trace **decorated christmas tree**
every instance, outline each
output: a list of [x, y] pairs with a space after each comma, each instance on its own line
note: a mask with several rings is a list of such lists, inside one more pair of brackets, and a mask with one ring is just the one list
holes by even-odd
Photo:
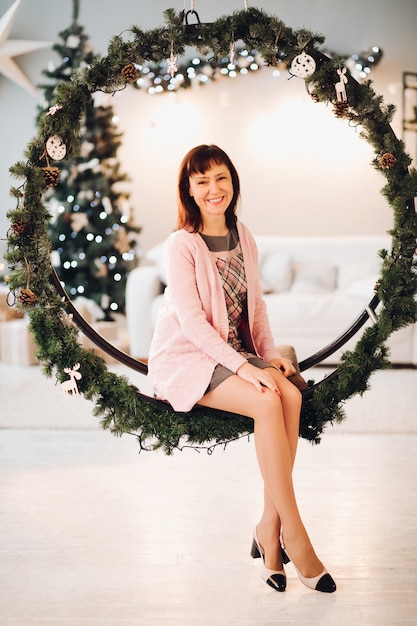
[[[47, 205], [53, 217], [50, 227], [53, 263], [67, 292], [72, 299], [81, 296], [96, 302], [103, 310], [105, 319], [112, 319], [112, 313], [123, 313], [125, 305], [125, 287], [127, 275], [136, 264], [135, 235], [141, 231], [133, 223], [126, 186], [127, 176], [121, 172], [117, 154], [122, 140], [114, 121], [114, 113], [108, 96], [100, 92], [92, 96], [85, 113], [81, 130], [78, 155], [70, 160], [64, 160], [66, 150], [58, 135], [52, 137], [49, 149], [53, 151], [53, 157], [60, 170], [59, 184], [50, 187], [47, 198]], [[61, 106], [55, 104], [55, 87], [64, 81], [70, 81], [76, 71], [91, 64], [95, 58], [84, 28], [78, 24], [79, 1], [73, 0], [73, 18], [71, 26], [59, 34], [62, 42], [55, 44], [53, 48], [61, 57], [61, 62], [56, 65], [52, 64], [42, 73], [55, 82], [40, 86], [45, 96], [45, 106], [39, 113], [47, 111], [53, 116]]]

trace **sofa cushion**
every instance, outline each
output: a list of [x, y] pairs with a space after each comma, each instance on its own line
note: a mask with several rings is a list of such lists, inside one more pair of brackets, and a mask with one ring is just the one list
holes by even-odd
[[276, 252], [271, 253], [266, 255], [261, 265], [260, 273], [262, 289], [264, 293], [280, 293], [289, 289], [292, 281], [292, 263], [289, 255]]
[[158, 275], [161, 282], [165, 285], [167, 284], [166, 270], [165, 257], [166, 250], [165, 246], [165, 242], [162, 242], [147, 251], [145, 255], [145, 259], [151, 262], [156, 265], [158, 271]]
[[[338, 274], [338, 286], [342, 289], [350, 289], [352, 285], [365, 280], [369, 282], [373, 281], [375, 282], [380, 270], [381, 260], [376, 257], [376, 258], [368, 262], [358, 263], [352, 263], [348, 265], [344, 265], [340, 266]], [[357, 287], [352, 288], [357, 292]]]
[[348, 285], [345, 290], [346, 294], [350, 296], [363, 298], [367, 298], [371, 299], [374, 294], [375, 287], [378, 280], [378, 275], [373, 275], [353, 282]]
[[293, 293], [306, 294], [323, 293], [332, 291], [336, 289], [337, 279], [337, 269], [335, 266], [325, 262], [313, 262], [309, 263], [295, 263], [293, 267], [293, 281], [290, 290]]

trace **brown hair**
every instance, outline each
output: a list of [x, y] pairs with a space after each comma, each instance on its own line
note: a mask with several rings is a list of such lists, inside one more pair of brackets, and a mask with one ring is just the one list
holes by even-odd
[[222, 149], [215, 145], [199, 145], [188, 152], [183, 159], [179, 170], [178, 187], [178, 206], [177, 229], [184, 228], [193, 232], [198, 232], [202, 224], [200, 211], [193, 197], [190, 196], [190, 188], [189, 179], [191, 175], [198, 173], [203, 174], [214, 165], [226, 165], [230, 172], [234, 191], [232, 200], [225, 213], [226, 223], [229, 229], [234, 227], [236, 223], [236, 208], [240, 195], [240, 183], [237, 171], [229, 157]]

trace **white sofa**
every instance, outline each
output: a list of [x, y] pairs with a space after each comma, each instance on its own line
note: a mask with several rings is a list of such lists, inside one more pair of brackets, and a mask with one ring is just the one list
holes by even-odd
[[[378, 278], [381, 261], [378, 252], [381, 248], [390, 249], [390, 240], [389, 236], [256, 236], [259, 252], [261, 280], [273, 335], [277, 345], [289, 344], [295, 347], [300, 362], [325, 347], [349, 327], [372, 298], [375, 284]], [[164, 256], [164, 245], [160, 244], [147, 253], [142, 264], [131, 272], [128, 278], [126, 290], [126, 312], [131, 355], [142, 359], [147, 357], [157, 312], [165, 285]], [[417, 365], [417, 324], [395, 332], [389, 339], [390, 359], [393, 364]], [[360, 336], [360, 332], [325, 362], [337, 363], [345, 350], [353, 347]]]

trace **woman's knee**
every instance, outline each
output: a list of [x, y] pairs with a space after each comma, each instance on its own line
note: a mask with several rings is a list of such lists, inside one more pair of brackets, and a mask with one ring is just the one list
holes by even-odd
[[256, 416], [263, 419], [271, 418], [272, 419], [281, 419], [283, 415], [282, 398], [281, 396], [267, 389], [265, 387], [262, 393], [258, 392], [260, 397], [256, 399], [256, 414], [254, 418], [256, 421]]
[[302, 399], [302, 395], [300, 390], [290, 381], [286, 378], [282, 376], [278, 382], [278, 386], [282, 396], [283, 400], [295, 405], [296, 406], [301, 406]]
[[290, 382], [290, 386], [288, 386], [285, 392], [285, 399], [289, 399], [287, 400], [293, 405], [301, 408], [302, 400], [302, 394], [300, 390], [294, 385]]

